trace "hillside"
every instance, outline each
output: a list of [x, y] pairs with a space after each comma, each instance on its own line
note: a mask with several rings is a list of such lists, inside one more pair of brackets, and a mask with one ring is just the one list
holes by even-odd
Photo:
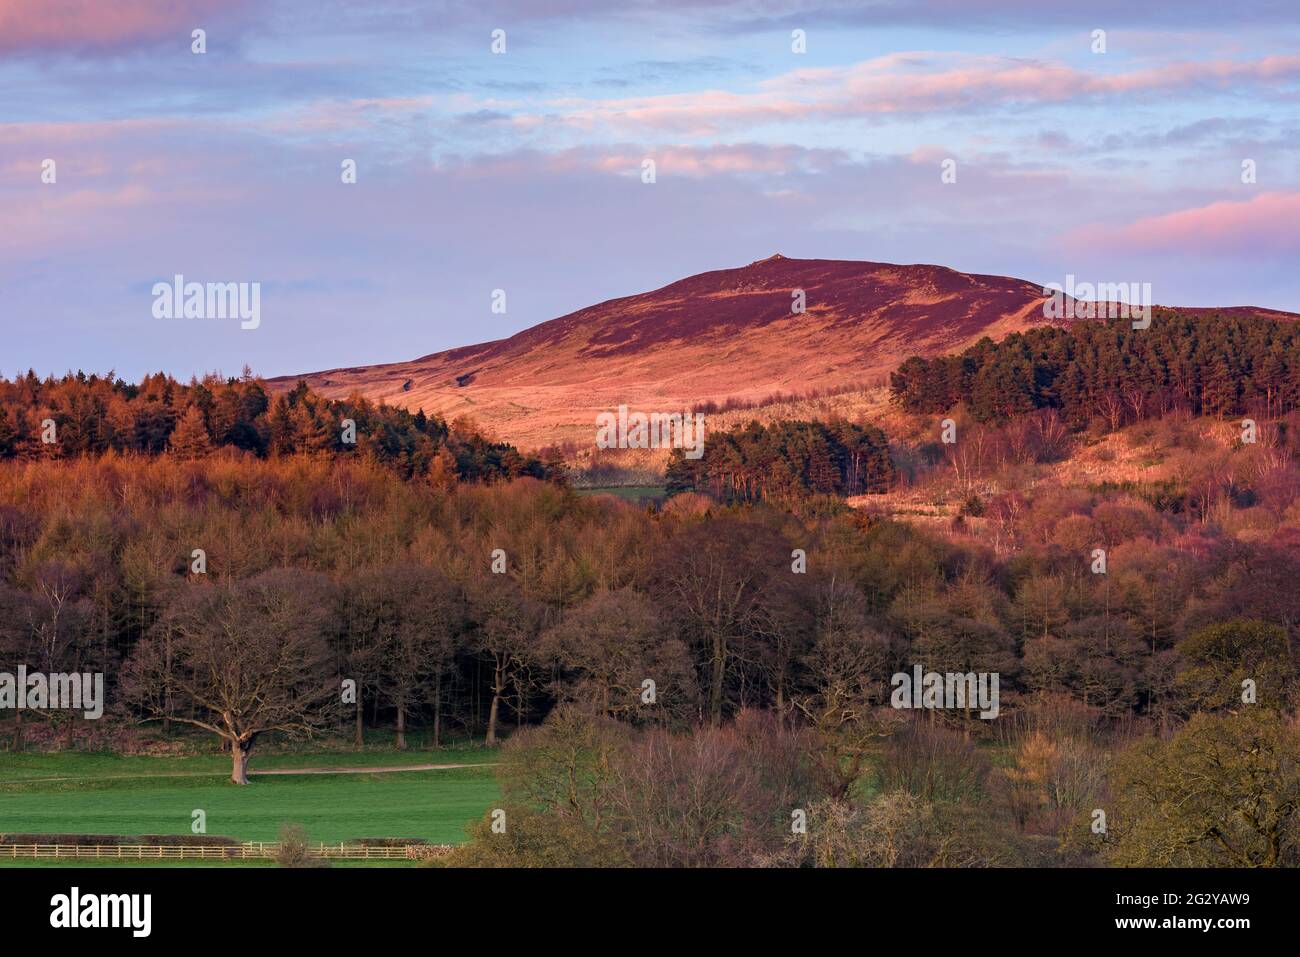
[[[741, 268], [714, 271], [687, 278], [654, 291], [601, 303], [541, 324], [506, 339], [441, 352], [407, 362], [323, 371], [304, 376], [313, 389], [336, 399], [353, 393], [454, 418], [466, 414], [499, 436], [527, 448], [568, 440], [587, 441], [595, 414], [622, 404], [654, 410], [676, 410], [704, 401], [757, 400], [775, 392], [801, 392], [880, 380], [904, 357], [918, 353], [929, 355], [960, 349], [984, 335], [997, 337], [1040, 321], [1041, 288], [1020, 280], [963, 274], [946, 268], [827, 260], [794, 260], [777, 255]], [[806, 291], [807, 313], [791, 314], [793, 289]], [[289, 388], [299, 376], [271, 380], [272, 387]]]
[[[271, 388], [287, 389], [301, 377], [325, 397], [342, 398], [354, 394], [455, 419], [467, 415], [497, 437], [527, 449], [570, 441], [588, 445], [595, 414], [624, 404], [647, 411], [675, 411], [703, 402], [756, 401], [776, 393], [798, 394], [880, 384], [904, 357], [957, 352], [986, 335], [995, 339], [1043, 323], [1041, 285], [1006, 277], [966, 274], [939, 266], [794, 259], [776, 255], [743, 267], [702, 273], [649, 292], [607, 301], [532, 327], [506, 339], [453, 349], [404, 362], [331, 370], [270, 380]], [[792, 290], [806, 293], [806, 313], [791, 313]]]

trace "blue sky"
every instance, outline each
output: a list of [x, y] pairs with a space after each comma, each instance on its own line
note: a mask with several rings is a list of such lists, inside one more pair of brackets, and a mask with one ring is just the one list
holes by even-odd
[[[0, 317], [5, 329], [0, 372], [108, 371], [236, 374], [245, 362], [266, 376], [406, 358], [502, 336], [592, 303], [771, 255], [932, 263], [1029, 279], [1151, 282], [1157, 303], [1253, 304], [1300, 311], [1300, 7], [1292, 3], [970, 2], [675, 2], [614, 6], [586, 0], [460, 3], [209, 0], [0, 0]], [[254, 331], [226, 321], [153, 319], [151, 286], [180, 272], [189, 280], [262, 283], [262, 324]], [[207, 53], [191, 53], [192, 29], [207, 30]], [[490, 311], [492, 289], [507, 291], [507, 314]], [[342, 160], [357, 161], [358, 182], [340, 182]], [[506, 31], [506, 53], [490, 52], [492, 30]], [[57, 182], [40, 181], [44, 159], [56, 160]], [[807, 53], [791, 51], [793, 29], [806, 31]], [[641, 182], [643, 159], [655, 159], [656, 183]], [[943, 160], [956, 160], [956, 183], [941, 182]], [[1242, 161], [1255, 161], [1256, 182], [1242, 183]], [[1093, 30], [1105, 30], [1106, 53], [1093, 52]]]

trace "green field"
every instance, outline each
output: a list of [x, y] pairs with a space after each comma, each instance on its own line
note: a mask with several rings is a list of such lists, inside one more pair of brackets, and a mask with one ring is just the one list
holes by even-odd
[[386, 773], [256, 776], [242, 789], [228, 783], [228, 761], [218, 754], [178, 757], [120, 757], [98, 754], [0, 754], [0, 833], [189, 834], [194, 809], [206, 812], [207, 834], [246, 840], [275, 840], [284, 823], [302, 824], [313, 841], [339, 842], [362, 837], [415, 837], [439, 844], [465, 841], [465, 826], [493, 806], [499, 794], [491, 763], [497, 756], [489, 751], [446, 750], [442, 751], [279, 754], [255, 756], [250, 769], [391, 767], [418, 764], [466, 764], [472, 767]]
[[[219, 868], [278, 867], [272, 859], [256, 859], [229, 861], [209, 860], [160, 860], [138, 859], [105, 860], [83, 859], [78, 860], [46, 858], [28, 859], [15, 860], [0, 859], [0, 867], [49, 868], [75, 867], [80, 868]], [[347, 860], [333, 859], [328, 866], [332, 868], [420, 867], [422, 862], [401, 860]]]
[[611, 495], [634, 502], [663, 499], [667, 493], [663, 486], [612, 486], [576, 489], [579, 494], [592, 495], [606, 494]]

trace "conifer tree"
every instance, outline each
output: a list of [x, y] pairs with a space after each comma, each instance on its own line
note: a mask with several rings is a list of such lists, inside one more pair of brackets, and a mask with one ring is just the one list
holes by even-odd
[[211, 452], [212, 444], [201, 411], [197, 405], [190, 404], [180, 418], [168, 441], [169, 450], [179, 458], [189, 460], [202, 458]]

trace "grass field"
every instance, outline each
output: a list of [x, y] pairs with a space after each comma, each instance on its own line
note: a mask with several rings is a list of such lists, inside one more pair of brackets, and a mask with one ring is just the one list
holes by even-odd
[[663, 498], [667, 492], [663, 486], [612, 486], [577, 489], [577, 493], [589, 495], [606, 494], [611, 495], [634, 502], [638, 502]]
[[98, 754], [0, 754], [0, 833], [189, 834], [194, 809], [206, 812], [207, 834], [246, 840], [275, 840], [284, 823], [301, 824], [314, 841], [338, 842], [363, 837], [415, 837], [438, 843], [459, 843], [465, 839], [465, 827], [491, 807], [499, 794], [491, 765], [497, 755], [487, 751], [445, 750], [441, 751], [268, 754], [254, 758], [250, 769], [391, 767], [416, 764], [465, 764], [471, 767], [389, 773], [254, 776], [249, 787], [238, 788], [228, 782], [229, 764], [220, 754], [177, 757], [120, 757]]
[[[274, 861], [267, 859], [254, 859], [233, 861], [201, 860], [142, 860], [138, 859], [106, 860], [83, 859], [79, 860], [46, 858], [12, 860], [0, 859], [0, 867], [49, 868], [62, 868], [66, 867], [87, 868], [216, 868], [227, 869], [257, 867], [273, 868], [278, 866]], [[425, 865], [418, 861], [392, 860], [335, 860], [330, 861], [330, 868], [420, 867]]]

